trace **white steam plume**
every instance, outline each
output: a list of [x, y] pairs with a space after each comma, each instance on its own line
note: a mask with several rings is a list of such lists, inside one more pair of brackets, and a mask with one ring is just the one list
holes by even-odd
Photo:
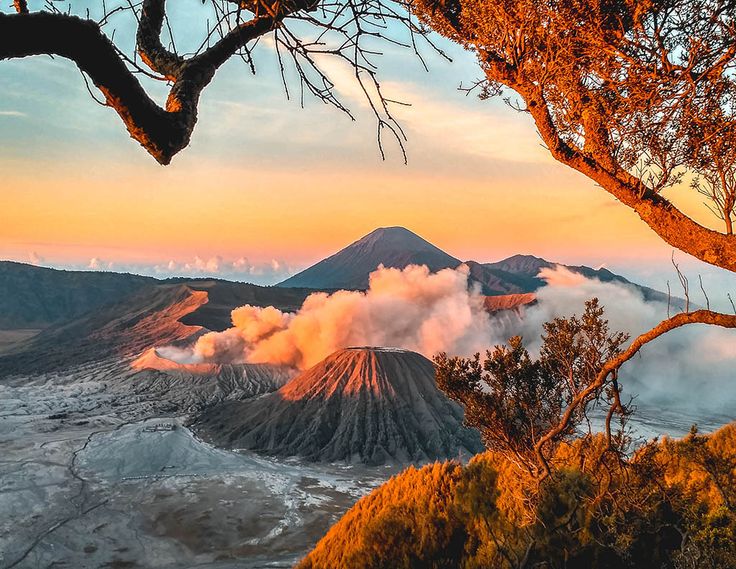
[[[442, 350], [455, 355], [469, 355], [505, 341], [513, 335], [522, 335], [531, 353], [537, 353], [541, 343], [542, 324], [554, 318], [583, 313], [585, 300], [596, 296], [605, 308], [611, 329], [625, 331], [635, 337], [667, 317], [667, 304], [646, 301], [634, 285], [590, 279], [559, 266], [539, 273], [548, 284], [537, 292], [537, 303], [525, 309], [521, 317], [510, 311], [489, 315], [483, 308], [483, 298], [476, 290], [467, 288], [467, 272], [463, 267], [431, 274], [426, 267], [410, 266], [403, 270], [380, 268], [372, 274], [367, 292], [340, 291], [333, 294], [317, 293], [310, 295], [296, 314], [284, 313], [274, 308], [240, 307], [232, 312], [233, 327], [223, 332], [205, 334], [188, 353], [171, 353], [177, 361], [191, 363], [207, 361], [283, 364], [303, 369], [313, 365], [334, 351], [349, 346], [388, 346], [414, 350], [430, 357]], [[640, 406], [665, 414], [672, 409], [707, 410], [708, 417], [720, 412], [732, 415], [736, 401], [736, 331], [704, 326], [690, 326], [672, 332], [643, 348], [641, 355], [624, 365], [620, 379], [626, 394], [639, 396]]]
[[232, 311], [233, 327], [223, 332], [206, 334], [194, 345], [194, 356], [201, 361], [232, 361], [283, 364], [303, 369], [313, 365], [340, 348], [365, 345], [398, 347], [417, 351], [429, 357], [440, 351], [461, 354], [469, 354], [486, 348], [492, 336], [489, 316], [483, 308], [483, 297], [475, 290], [467, 291], [467, 268], [447, 269], [431, 274], [426, 266], [410, 266], [402, 270], [380, 267], [371, 275], [367, 292], [339, 291], [333, 294], [315, 293], [309, 296], [296, 314], [289, 314], [272, 307], [260, 308], [247, 305]]
[[[694, 417], [714, 417], [722, 413], [718, 420], [736, 419], [736, 331], [705, 325], [691, 325], [673, 331], [644, 346], [639, 355], [625, 364], [621, 371], [620, 379], [626, 396], [634, 396], [642, 414], [674, 415], [680, 411], [692, 413]], [[582, 313], [586, 300], [596, 296], [605, 308], [605, 316], [609, 321], [611, 329], [628, 332], [632, 338], [652, 328], [668, 316], [667, 303], [646, 301], [635, 286], [617, 282], [602, 282], [596, 279], [589, 279], [558, 266], [552, 269], [543, 269], [539, 276], [549, 284], [537, 292], [537, 303], [525, 311], [522, 319], [503, 312], [493, 318], [494, 343], [498, 343], [515, 334], [523, 335], [531, 352], [536, 353], [541, 343], [542, 324], [556, 317]], [[685, 432], [692, 417], [681, 416]]]

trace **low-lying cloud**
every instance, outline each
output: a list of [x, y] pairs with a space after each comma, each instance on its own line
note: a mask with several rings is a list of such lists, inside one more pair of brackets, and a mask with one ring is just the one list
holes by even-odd
[[197, 256], [187, 259], [170, 259], [166, 261], [140, 262], [127, 262], [113, 261], [101, 256], [95, 256], [84, 262], [73, 262], [57, 263], [40, 255], [35, 251], [30, 251], [26, 262], [38, 266], [48, 266], [68, 270], [106, 271], [132, 273], [160, 278], [177, 277], [206, 278], [210, 277], [268, 285], [277, 283], [294, 274], [295, 268], [280, 260], [274, 259], [263, 261], [251, 261], [245, 256], [229, 259], [219, 255], [204, 257]]
[[[644, 346], [639, 354], [622, 368], [620, 378], [626, 396], [635, 396], [647, 413], [667, 413], [673, 411], [670, 407], [692, 411], [707, 410], [708, 414], [725, 413], [733, 417], [732, 409], [736, 403], [736, 331], [705, 325], [690, 325], [673, 331]], [[531, 352], [537, 352], [541, 344], [542, 324], [556, 317], [582, 313], [586, 299], [597, 297], [606, 310], [605, 315], [612, 330], [626, 331], [633, 338], [655, 326], [669, 315], [667, 303], [646, 301], [639, 290], [634, 286], [616, 282], [602, 282], [596, 279], [590, 279], [559, 266], [552, 269], [543, 269], [539, 275], [549, 284], [538, 291], [536, 304], [525, 311], [522, 319], [506, 314], [500, 314], [493, 318], [494, 343], [501, 342], [510, 335], [522, 334]]]

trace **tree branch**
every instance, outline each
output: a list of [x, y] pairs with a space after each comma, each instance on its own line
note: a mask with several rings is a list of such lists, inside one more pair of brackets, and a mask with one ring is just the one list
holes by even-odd
[[535, 443], [535, 454], [542, 470], [542, 478], [548, 477], [551, 471], [547, 459], [544, 454], [544, 446], [566, 430], [575, 411], [599, 391], [605, 384], [610, 374], [617, 372], [620, 367], [636, 355], [642, 347], [668, 332], [686, 325], [698, 323], [736, 329], [736, 315], [731, 315], [719, 313], [708, 310], [700, 310], [692, 312], [681, 313], [661, 322], [653, 328], [637, 337], [627, 349], [605, 363], [593, 382], [575, 396], [566, 410], [558, 424]]
[[534, 93], [520, 84], [512, 83], [508, 86], [517, 91], [526, 101], [528, 110], [534, 119], [541, 137], [555, 159], [571, 167], [592, 179], [621, 202], [635, 211], [644, 222], [668, 244], [705, 262], [731, 271], [736, 272], [736, 236], [718, 232], [702, 226], [683, 213], [664, 197], [649, 188], [639, 180], [624, 171], [612, 172], [605, 168], [592, 156], [584, 154], [562, 140], [558, 134], [545, 100], [537, 89]]
[[43, 12], [28, 14], [0, 14], [0, 60], [38, 55], [57, 55], [75, 62], [81, 71], [88, 75], [104, 96], [107, 104], [118, 113], [130, 134], [161, 164], [168, 164], [173, 156], [188, 145], [197, 117], [197, 104], [202, 91], [212, 79], [217, 69], [231, 55], [248, 42], [272, 30], [275, 21], [269, 17], [255, 18], [240, 25], [207, 51], [189, 60], [183, 60], [160, 47], [160, 39], [150, 37], [160, 31], [160, 15], [156, 10], [163, 5], [162, 0], [146, 0], [149, 9], [145, 46], [149, 56], [149, 65], [175, 80], [163, 110], [147, 94], [135, 76], [127, 67], [115, 47], [94, 22], [69, 15]]
[[165, 16], [165, 0], [144, 0], [142, 7], [136, 38], [138, 52], [144, 62], [153, 70], [171, 81], [175, 81], [184, 61], [182, 58], [170, 52], [163, 47], [160, 38]]

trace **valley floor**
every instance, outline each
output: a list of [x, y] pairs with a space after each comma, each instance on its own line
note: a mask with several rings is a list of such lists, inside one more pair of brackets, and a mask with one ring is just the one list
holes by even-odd
[[89, 381], [59, 385], [48, 382], [32, 385], [0, 385], [0, 518], [0, 568], [180, 568], [256, 568], [292, 566], [357, 499], [395, 473], [395, 469], [305, 465], [294, 461], [276, 461], [244, 453], [219, 450], [197, 439], [183, 424], [183, 418], [145, 416], [155, 411], [154, 403], [136, 396], [124, 396], [110, 392], [102, 381]]

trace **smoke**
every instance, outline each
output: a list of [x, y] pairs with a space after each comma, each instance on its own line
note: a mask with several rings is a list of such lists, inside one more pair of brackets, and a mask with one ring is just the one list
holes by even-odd
[[243, 306], [232, 311], [233, 327], [223, 332], [206, 334], [199, 339], [192, 350], [194, 359], [200, 361], [231, 361], [282, 364], [304, 369], [313, 365], [340, 348], [365, 345], [398, 347], [417, 351], [429, 357], [440, 351], [461, 354], [469, 354], [486, 348], [492, 336], [490, 317], [483, 308], [483, 297], [475, 290], [467, 290], [467, 268], [447, 269], [431, 274], [426, 266], [410, 266], [402, 270], [380, 267], [371, 275], [367, 292], [339, 291], [333, 294], [315, 293], [309, 296], [296, 314], [289, 314], [272, 307]]
[[558, 317], [565, 317], [583, 312], [585, 301], [597, 297], [605, 309], [605, 318], [609, 320], [611, 329], [624, 331], [632, 335], [637, 335], [651, 328], [667, 316], [667, 305], [663, 303], [646, 301], [638, 288], [632, 285], [619, 282], [604, 282], [597, 279], [590, 279], [581, 274], [573, 272], [562, 266], [542, 269], [538, 276], [548, 284], [536, 292], [537, 304], [526, 309], [521, 319], [510, 314], [499, 313], [493, 320], [494, 343], [503, 342], [514, 334], [523, 336], [530, 351], [537, 352], [541, 344], [542, 324]]
[[163, 346], [165, 347], [156, 348], [156, 353], [163, 358], [181, 364], [193, 364], [202, 362], [201, 358], [196, 357], [192, 349], [182, 348], [171, 346]]
[[36, 252], [34, 251], [33, 251], [29, 253], [28, 258], [28, 262], [33, 265], [38, 266], [42, 266], [45, 261], [44, 257], [43, 257]]
[[[520, 315], [510, 310], [490, 315], [483, 309], [483, 298], [475, 289], [467, 287], [467, 270], [463, 267], [432, 273], [424, 266], [410, 266], [403, 270], [381, 267], [371, 275], [367, 292], [339, 291], [333, 294], [315, 293], [308, 297], [297, 313], [285, 313], [272, 307], [243, 306], [232, 311], [233, 327], [225, 331], [204, 334], [190, 350], [159, 353], [181, 362], [240, 362], [280, 364], [302, 369], [308, 368], [338, 349], [353, 346], [383, 346], [409, 349], [431, 357], [441, 351], [456, 355], [469, 355], [506, 341], [513, 335], [522, 335], [532, 355], [539, 352], [543, 324], [553, 318], [581, 314], [586, 300], [597, 297], [605, 308], [611, 330], [628, 332], [634, 338], [668, 317], [666, 303], [646, 301], [636, 286], [587, 278], [560, 266], [539, 272], [548, 285], [537, 291], [537, 303], [525, 308]], [[640, 355], [625, 365], [620, 376], [625, 395], [636, 395], [641, 409], [661, 417], [677, 408], [697, 413], [704, 409], [711, 418], [714, 413], [730, 413], [736, 403], [736, 331], [704, 326], [689, 326], [669, 333], [643, 348]], [[690, 419], [682, 415], [674, 418], [684, 423], [681, 430], [688, 428]]]
[[[671, 332], [644, 346], [640, 353], [622, 368], [620, 378], [626, 397], [633, 396], [641, 414], [662, 416], [672, 414], [671, 421], [681, 420], [684, 431], [694, 419], [724, 414], [734, 419], [733, 410], [736, 405], [736, 331], [705, 325], [691, 325]], [[522, 334], [531, 352], [535, 353], [539, 351], [543, 323], [557, 317], [581, 314], [586, 300], [596, 296], [604, 307], [611, 330], [628, 332], [633, 338], [655, 326], [669, 315], [667, 303], [646, 301], [636, 286], [618, 282], [602, 282], [596, 279], [590, 279], [559, 266], [552, 269], [543, 269], [539, 276], [549, 284], [537, 292], [537, 303], [525, 311], [521, 319], [510, 314], [499, 313], [491, 322], [496, 344], [515, 334]], [[681, 411], [693, 415], [676, 417]]]

